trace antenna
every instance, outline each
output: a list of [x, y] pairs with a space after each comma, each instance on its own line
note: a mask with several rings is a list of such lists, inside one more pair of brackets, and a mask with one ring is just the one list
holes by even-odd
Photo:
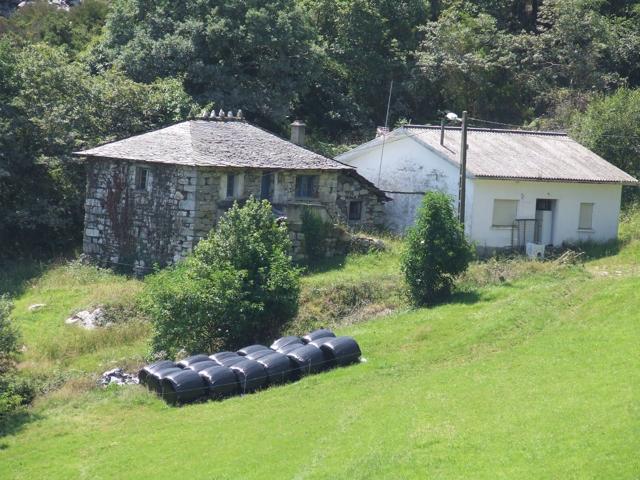
[[380, 188], [380, 184], [382, 164], [385, 144], [386, 142], [386, 135], [389, 130], [388, 125], [389, 121], [390, 107], [392, 95], [393, 85], [393, 80], [392, 78], [390, 85], [388, 100], [385, 121], [385, 132], [383, 135], [383, 141], [381, 150], [381, 154], [379, 164], [378, 178], [376, 187]]
[[387, 108], [386, 112], [385, 123], [385, 128], [387, 128], [388, 130], [389, 124], [388, 126], [389, 121], [390, 105], [392, 96], [393, 84], [393, 80], [391, 80], [389, 92]]

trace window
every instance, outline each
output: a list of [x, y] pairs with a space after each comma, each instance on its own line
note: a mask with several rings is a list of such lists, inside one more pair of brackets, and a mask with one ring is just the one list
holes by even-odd
[[261, 181], [261, 199], [271, 199], [272, 184], [273, 174], [272, 172], [266, 172], [262, 174]]
[[362, 212], [362, 201], [352, 201], [349, 203], [348, 216], [349, 220], [356, 221], [361, 220]]
[[226, 195], [227, 198], [231, 198], [235, 196], [235, 191], [236, 175], [234, 174], [227, 174], [227, 178]]
[[504, 227], [508, 226], [511, 227], [516, 219], [518, 200], [507, 200], [495, 199], [494, 202], [492, 224], [495, 227]]
[[135, 184], [137, 190], [146, 190], [148, 181], [149, 174], [148, 169], [140, 167], [136, 167], [135, 176]]
[[594, 203], [581, 203], [580, 205], [579, 220], [579, 224], [578, 229], [583, 230], [592, 230], [593, 211]]
[[317, 198], [319, 194], [318, 189], [319, 179], [318, 175], [298, 175], [296, 178], [296, 184], [295, 193], [296, 197], [301, 198]]

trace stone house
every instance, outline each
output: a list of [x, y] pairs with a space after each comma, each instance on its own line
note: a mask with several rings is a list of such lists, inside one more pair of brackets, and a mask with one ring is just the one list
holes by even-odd
[[[87, 179], [83, 249], [85, 254], [103, 264], [130, 267], [139, 274], [148, 271], [154, 264], [167, 265], [184, 258], [192, 249], [216, 224], [221, 215], [237, 201], [241, 202], [252, 196], [271, 201], [276, 215], [286, 216], [290, 225], [298, 223], [303, 208], [312, 208], [326, 220], [360, 229], [381, 227], [383, 220], [383, 203], [390, 199], [352, 167], [315, 153], [303, 147], [305, 125], [299, 121], [292, 124], [292, 142], [245, 122], [241, 115], [212, 114], [202, 119], [185, 121], [157, 130], [75, 153], [86, 159]], [[295, 247], [300, 247], [299, 235], [293, 233]]]

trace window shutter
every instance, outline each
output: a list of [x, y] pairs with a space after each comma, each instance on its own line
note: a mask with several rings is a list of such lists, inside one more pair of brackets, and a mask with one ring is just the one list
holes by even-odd
[[580, 203], [579, 224], [579, 229], [583, 229], [588, 230], [592, 229], [593, 211], [594, 203]]
[[517, 210], [518, 200], [503, 200], [495, 199], [494, 202], [492, 226], [512, 226], [517, 216]]

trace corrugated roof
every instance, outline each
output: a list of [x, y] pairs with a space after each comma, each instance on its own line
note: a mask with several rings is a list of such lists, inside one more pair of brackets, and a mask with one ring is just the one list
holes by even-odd
[[[638, 185], [638, 180], [616, 167], [563, 133], [483, 129], [469, 128], [467, 134], [467, 168], [470, 176], [482, 178], [532, 180], [539, 181], [562, 181], [596, 183], [616, 183]], [[401, 129], [409, 136], [459, 166], [459, 159], [461, 128], [445, 128], [444, 145], [440, 145], [440, 126], [413, 126], [409, 125]]]
[[243, 121], [224, 121], [190, 120], [164, 128], [75, 153], [75, 155], [102, 158], [123, 159], [149, 162], [196, 166], [210, 166], [234, 168], [292, 169], [313, 170], [354, 170], [353, 167], [315, 153]]

